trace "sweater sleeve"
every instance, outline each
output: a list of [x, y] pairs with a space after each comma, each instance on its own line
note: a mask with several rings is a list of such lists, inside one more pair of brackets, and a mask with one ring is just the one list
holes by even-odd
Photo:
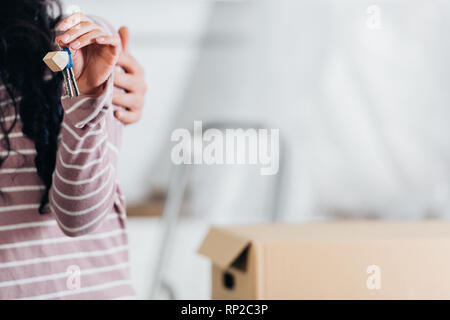
[[115, 171], [115, 159], [116, 155], [112, 152], [114, 148], [108, 140], [108, 133], [115, 129], [110, 127], [114, 124], [112, 107], [113, 80], [112, 76], [106, 83], [103, 93], [98, 97], [82, 96], [71, 99], [66, 97], [61, 98], [64, 111], [64, 118], [61, 128], [55, 170], [53, 176], [53, 182], [49, 195], [49, 206], [62, 230], [66, 235], [74, 237], [83, 235], [93, 231], [100, 225], [108, 213], [112, 212], [114, 206], [116, 186]]

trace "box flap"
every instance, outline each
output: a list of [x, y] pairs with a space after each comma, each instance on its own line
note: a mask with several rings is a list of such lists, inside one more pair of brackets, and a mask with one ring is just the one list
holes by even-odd
[[211, 259], [213, 264], [222, 268], [225, 269], [229, 267], [251, 243], [250, 239], [238, 234], [234, 233], [230, 230], [216, 228], [212, 228], [208, 233], [201, 246], [197, 252]]
[[220, 228], [234, 235], [233, 236], [247, 239], [253, 243], [262, 243], [264, 244], [277, 242], [296, 243], [307, 241], [346, 241], [400, 239], [443, 238], [450, 238], [450, 223], [446, 222], [429, 220], [416, 222], [414, 221], [403, 222], [393, 221], [347, 221], [325, 222], [310, 222], [298, 225], [294, 224], [274, 224], [230, 226]]

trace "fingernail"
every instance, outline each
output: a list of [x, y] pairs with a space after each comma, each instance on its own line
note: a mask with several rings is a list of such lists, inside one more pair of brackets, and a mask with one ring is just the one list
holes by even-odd
[[65, 35], [62, 37], [62, 41], [65, 43], [69, 42], [70, 38], [70, 35]]
[[122, 112], [121, 111], [117, 111], [116, 113], [116, 117], [119, 118], [121, 118], [122, 114]]
[[79, 41], [75, 41], [77, 42], [72, 43], [70, 46], [75, 49], [79, 48], [81, 44]]
[[97, 41], [100, 42], [104, 42], [105, 40], [105, 38], [97, 38]]

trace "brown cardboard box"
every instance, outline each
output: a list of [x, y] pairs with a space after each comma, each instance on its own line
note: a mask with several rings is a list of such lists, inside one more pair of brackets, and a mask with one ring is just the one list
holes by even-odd
[[298, 225], [277, 225], [212, 228], [198, 251], [212, 260], [212, 299], [450, 299], [450, 223], [432, 221], [428, 222], [355, 222], [321, 223]]

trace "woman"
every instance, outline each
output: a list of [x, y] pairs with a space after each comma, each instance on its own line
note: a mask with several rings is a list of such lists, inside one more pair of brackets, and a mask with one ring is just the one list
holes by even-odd
[[[127, 241], [124, 203], [116, 178], [116, 166], [122, 125], [114, 116], [115, 108], [113, 104], [114, 72], [121, 53], [120, 39], [103, 22], [95, 22], [79, 13], [63, 19], [59, 16], [60, 7], [57, 1], [39, 0], [17, 0], [0, 3], [0, 299], [109, 299], [134, 298], [134, 292], [129, 280]], [[46, 53], [56, 49], [56, 43], [73, 51], [74, 69], [81, 95], [70, 100], [64, 92], [61, 74], [49, 73], [42, 61]]]

